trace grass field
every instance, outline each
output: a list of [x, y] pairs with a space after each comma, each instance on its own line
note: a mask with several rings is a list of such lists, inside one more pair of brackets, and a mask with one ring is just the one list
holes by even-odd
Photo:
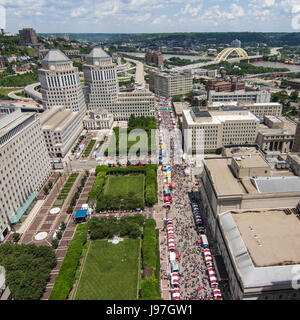
[[105, 195], [119, 195], [120, 198], [128, 196], [130, 192], [134, 193], [137, 197], [143, 199], [144, 201], [144, 189], [145, 177], [142, 173], [141, 175], [132, 175], [126, 176], [122, 175], [118, 176], [110, 176], [105, 187], [105, 192], [104, 190]]
[[137, 299], [137, 290], [139, 278], [139, 266], [140, 244], [140, 239], [125, 239], [117, 245], [110, 244], [107, 240], [101, 241], [91, 241], [87, 254], [83, 269], [75, 295], [73, 300], [132, 300]]

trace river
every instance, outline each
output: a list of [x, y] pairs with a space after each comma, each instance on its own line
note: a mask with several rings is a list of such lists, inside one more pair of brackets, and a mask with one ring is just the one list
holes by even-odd
[[292, 65], [276, 62], [263, 61], [259, 61], [257, 62], [251, 63], [252, 65], [259, 66], [267, 67], [280, 68], [286, 68], [292, 71], [299, 72], [300, 72], [300, 65]]
[[[164, 60], [166, 60], [172, 57], [177, 57], [183, 59], [188, 59], [192, 61], [200, 59], [209, 59], [214, 60], [210, 57], [204, 56], [197, 56], [183, 55], [177, 54], [179, 55], [171, 54], [163, 54]], [[125, 52], [125, 54], [126, 54], [139, 57], [145, 57], [145, 54], [143, 53], [137, 52], [139, 53], [133, 52]]]

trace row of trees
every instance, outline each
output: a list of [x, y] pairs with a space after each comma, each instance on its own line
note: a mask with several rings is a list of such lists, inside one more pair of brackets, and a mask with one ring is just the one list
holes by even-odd
[[158, 244], [158, 230], [156, 230], [156, 223], [154, 219], [146, 219], [143, 232], [142, 249], [142, 257], [144, 273], [141, 282], [141, 290], [140, 295], [141, 299], [146, 300], [161, 300], [160, 289], [160, 282], [159, 278], [160, 274], [160, 256]]
[[113, 217], [104, 218], [100, 219], [94, 216], [88, 223], [89, 231], [91, 240], [102, 239], [110, 239], [117, 235], [121, 237], [127, 237], [135, 239], [142, 235], [141, 229], [144, 223], [144, 218], [141, 214], [133, 216], [127, 216], [121, 217], [119, 221]]
[[85, 243], [86, 243], [88, 230], [88, 223], [78, 224], [74, 236], [68, 247], [68, 249], [59, 272], [50, 295], [49, 300], [66, 300], [74, 284], [76, 271], [78, 266], [81, 254]]
[[8, 243], [5, 243], [0, 246], [0, 265], [4, 266], [6, 273], [6, 281], [14, 299], [17, 300], [38, 300], [42, 295], [49, 279], [51, 270], [56, 264], [56, 255], [52, 248], [45, 246], [37, 246], [33, 244], [28, 245], [22, 244], [21, 245]]

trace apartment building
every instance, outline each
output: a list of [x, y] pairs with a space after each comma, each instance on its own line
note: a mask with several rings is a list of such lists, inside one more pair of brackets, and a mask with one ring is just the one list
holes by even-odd
[[24, 46], [32, 45], [36, 45], [38, 44], [38, 40], [36, 32], [33, 28], [23, 28], [23, 29], [19, 31], [21, 45]]
[[41, 85], [41, 90], [43, 105], [45, 109], [50, 109], [56, 106], [64, 106], [74, 112], [79, 112], [82, 118], [84, 117], [86, 110], [85, 100], [79, 76], [78, 68], [73, 66], [72, 61], [63, 53], [57, 49], [51, 49], [42, 61], [42, 68], [38, 70], [38, 74]]
[[164, 60], [163, 55], [160, 51], [156, 51], [148, 50], [148, 51], [145, 56], [145, 62], [151, 64], [156, 64], [158, 66], [163, 66], [163, 64]]
[[40, 116], [40, 120], [44, 137], [50, 158], [54, 158], [63, 157], [67, 154], [69, 150], [80, 134], [83, 129], [82, 118], [79, 112], [73, 112], [69, 109], [67, 109], [63, 106], [56, 106], [51, 109], [46, 111]]
[[193, 87], [193, 77], [190, 71], [186, 71], [181, 73], [169, 72], [162, 72], [158, 73], [154, 72], [149, 73], [149, 90], [155, 93], [155, 94], [169, 98], [175, 95], [179, 95], [188, 93], [188, 92], [192, 91]]
[[43, 136], [39, 119], [35, 113], [23, 113], [18, 109], [12, 113], [0, 115], [0, 200], [1, 204], [0, 209], [0, 242], [3, 241], [11, 229], [10, 225], [18, 222], [35, 198], [41, 188], [51, 174], [50, 160]]
[[199, 107], [194, 107], [190, 110], [183, 110], [183, 124], [185, 148], [187, 153], [204, 150], [204, 152], [207, 152], [215, 150], [225, 145], [252, 144], [255, 142], [258, 133], [259, 121], [251, 112], [245, 108], [238, 108], [240, 109], [221, 111], [200, 111]]
[[269, 103], [271, 100], [271, 94], [270, 92], [265, 90], [255, 91], [238, 90], [231, 92], [216, 92], [215, 90], [211, 90], [208, 92], [207, 99], [208, 97], [208, 102], [226, 102], [235, 101], [242, 102], [265, 103]]

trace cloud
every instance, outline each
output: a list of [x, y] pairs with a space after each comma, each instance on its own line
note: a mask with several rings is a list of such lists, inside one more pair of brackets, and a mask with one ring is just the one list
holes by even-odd
[[186, 15], [191, 15], [193, 17], [198, 15], [201, 10], [203, 6], [203, 4], [201, 3], [196, 7], [192, 7], [189, 3], [181, 10], [181, 14]]

